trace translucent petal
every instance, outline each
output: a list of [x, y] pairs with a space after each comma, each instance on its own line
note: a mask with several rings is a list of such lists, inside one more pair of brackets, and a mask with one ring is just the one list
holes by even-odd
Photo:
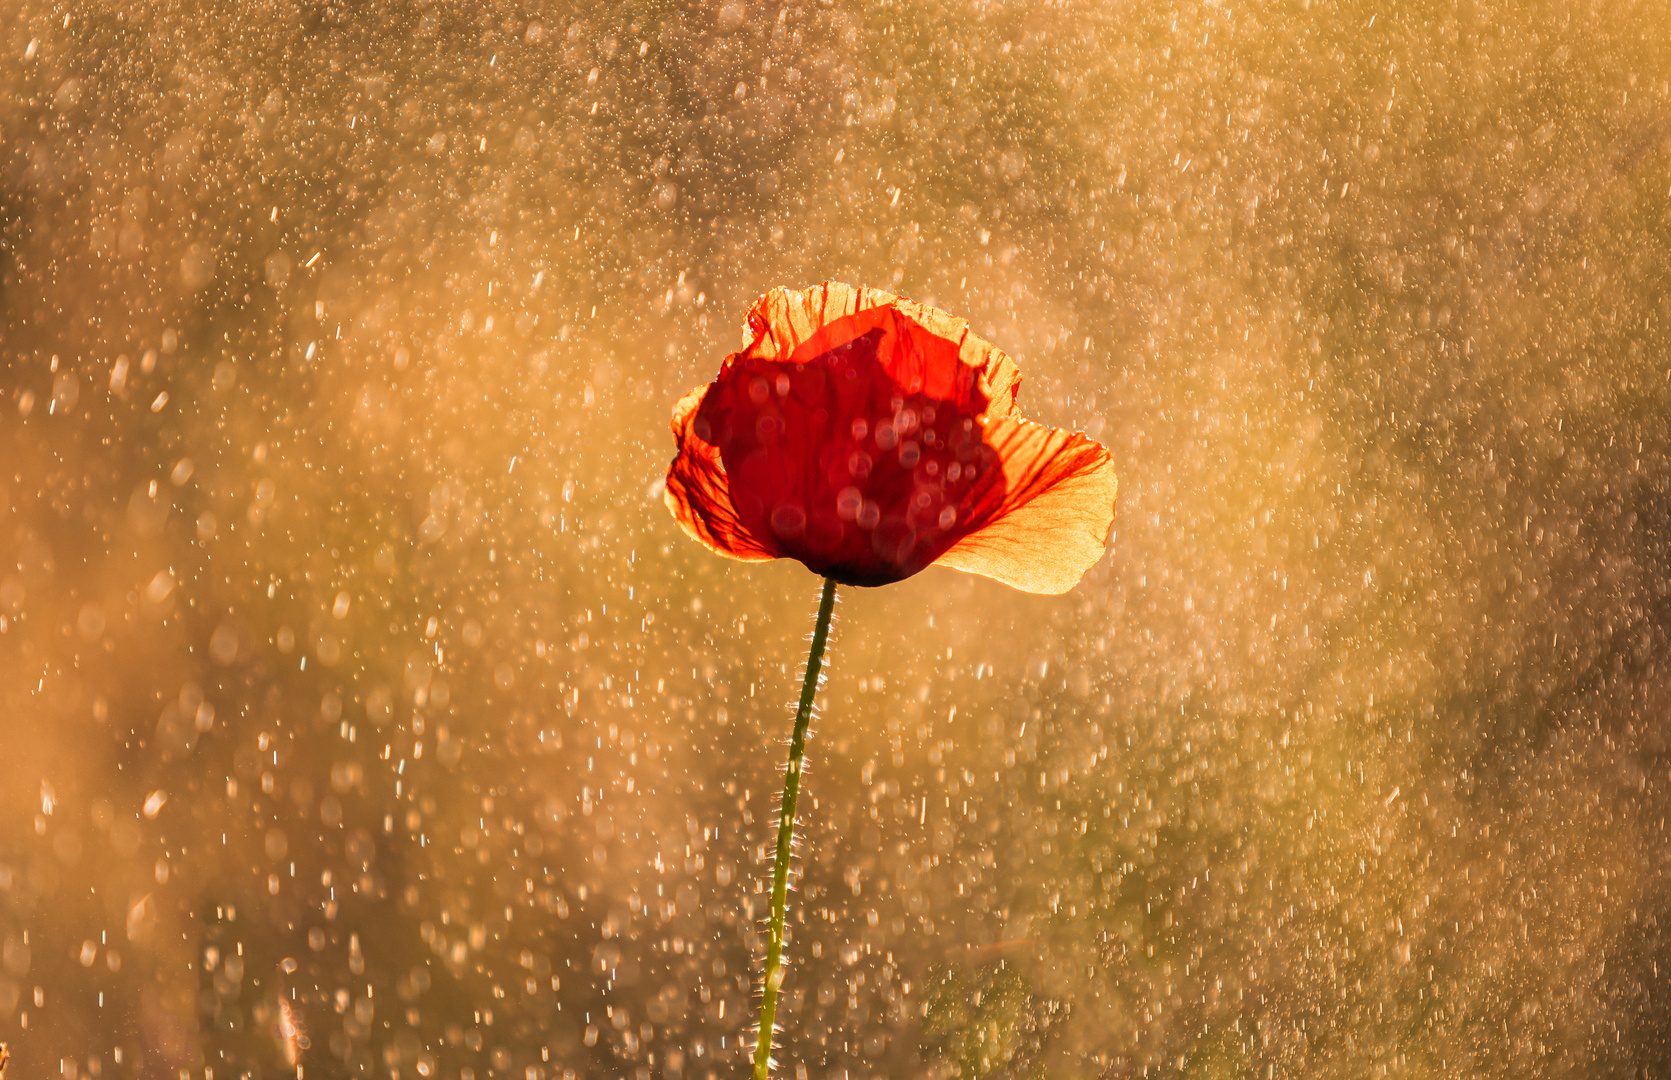
[[994, 579], [1026, 592], [1056, 594], [1069, 591], [1102, 556], [1114, 521], [1118, 483], [1110, 451], [1081, 433], [1071, 433], [1011, 417], [987, 423], [985, 442], [997, 452], [1005, 477], [1001, 507], [983, 513], [987, 523], [956, 542], [936, 563]]
[[686, 394], [675, 407], [671, 426], [679, 451], [668, 473], [663, 499], [670, 512], [690, 536], [719, 554], [743, 561], [765, 561], [782, 556], [780, 551], [767, 547], [741, 526], [733, 507], [728, 480], [717, 448], [695, 435], [692, 429], [697, 412], [710, 387], [703, 387]]

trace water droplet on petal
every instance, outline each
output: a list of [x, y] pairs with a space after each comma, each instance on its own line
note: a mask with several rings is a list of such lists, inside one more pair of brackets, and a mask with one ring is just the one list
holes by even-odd
[[804, 508], [798, 503], [790, 502], [778, 505], [772, 512], [770, 519], [771, 528], [776, 535], [785, 540], [800, 536], [804, 532], [807, 518]]

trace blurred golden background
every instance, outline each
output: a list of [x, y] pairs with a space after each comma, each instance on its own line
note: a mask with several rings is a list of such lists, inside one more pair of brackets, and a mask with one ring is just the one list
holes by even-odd
[[1116, 452], [1123, 494], [1109, 557], [1068, 597], [1040, 599], [938, 568], [886, 590], [843, 590], [810, 761], [781, 1044], [785, 1077], [1657, 1076], [1671, 1058], [1667, 706], [1671, 683], [1671, 290], [1671, 21], [1648, 3], [1171, 4], [716, 2], [10, 3], [0, 28], [0, 1032], [22, 1077], [709, 1078], [742, 1071], [784, 744], [819, 582], [795, 564], [729, 564], [685, 540], [659, 503], [672, 402], [716, 371], [747, 302], [770, 286], [835, 278], [892, 289], [963, 316], [1022, 365], [1028, 415], [1093, 433]]

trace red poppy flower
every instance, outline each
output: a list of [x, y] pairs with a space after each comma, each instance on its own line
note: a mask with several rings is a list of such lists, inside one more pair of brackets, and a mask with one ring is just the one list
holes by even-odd
[[1102, 556], [1113, 521], [1117, 482], [1109, 451], [1089, 437], [1027, 422], [1014, 405], [1021, 374], [1005, 353], [973, 334], [963, 319], [884, 292], [829, 282], [803, 290], [773, 289], [747, 311], [742, 350], [726, 357], [716, 380], [681, 399], [671, 419], [678, 452], [668, 474], [664, 501], [687, 533], [721, 555], [749, 562], [789, 557], [842, 584], [874, 586], [904, 579], [932, 564], [948, 565], [1036, 593], [1065, 593]]

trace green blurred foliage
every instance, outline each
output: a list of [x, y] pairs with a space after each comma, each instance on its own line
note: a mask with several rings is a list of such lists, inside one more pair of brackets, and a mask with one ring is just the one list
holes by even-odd
[[934, 986], [926, 999], [924, 1034], [945, 1036], [941, 1049], [960, 1077], [979, 1078], [998, 1076], [1028, 1077], [1045, 1075], [1036, 1065], [1038, 1052], [1059, 1003], [1038, 1002], [1023, 979], [1002, 960], [980, 971], [973, 985], [958, 972], [949, 973]]

